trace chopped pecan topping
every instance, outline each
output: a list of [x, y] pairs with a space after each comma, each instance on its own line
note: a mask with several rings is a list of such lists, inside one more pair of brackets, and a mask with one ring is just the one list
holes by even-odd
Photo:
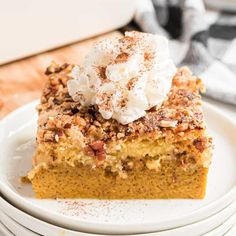
[[180, 124], [179, 124], [177, 128], [177, 132], [181, 132], [187, 130], [189, 126], [189, 124], [187, 123], [182, 123]]
[[66, 123], [64, 126], [65, 129], [67, 129], [71, 128], [72, 124], [70, 123]]
[[86, 122], [85, 119], [79, 116], [77, 116], [76, 115], [75, 120], [76, 125], [77, 125], [82, 128], [86, 126]]
[[[63, 130], [66, 135], [72, 125], [74, 132], [80, 133], [81, 140], [84, 144], [93, 142], [95, 140], [101, 140], [106, 143], [128, 138], [137, 137], [145, 133], [153, 133], [157, 132], [164, 133], [170, 131], [179, 135], [184, 136], [185, 130], [204, 128], [205, 124], [201, 109], [199, 109], [200, 96], [198, 92], [200, 83], [186, 68], [180, 69], [173, 79], [172, 87], [167, 99], [160, 105], [154, 107], [146, 111], [146, 115], [139, 119], [127, 125], [121, 125], [114, 119], [107, 120], [102, 117], [96, 106], [83, 107], [79, 102], [75, 102], [70, 96], [66, 85], [67, 81], [71, 79], [70, 75], [73, 65], [65, 65], [59, 66], [54, 62], [48, 69], [49, 78], [41, 99], [41, 103], [38, 109], [40, 115], [39, 119], [46, 120], [40, 127], [43, 131], [52, 131], [53, 134], [37, 135], [39, 141], [53, 140], [57, 130]], [[122, 60], [125, 58], [125, 54], [121, 54], [117, 59]], [[104, 77], [104, 68], [100, 68], [100, 72]], [[45, 119], [53, 116], [53, 119]], [[152, 55], [146, 55], [147, 58]]]
[[[106, 156], [105, 149], [105, 143], [102, 141], [98, 140], [96, 141], [95, 141], [89, 144], [89, 146], [92, 150], [93, 151], [93, 155], [100, 161], [105, 160]], [[87, 151], [89, 150], [88, 148]]]
[[53, 61], [49, 67], [48, 66], [45, 72], [46, 75], [51, 75], [49, 74], [60, 72], [61, 70], [60, 66], [54, 62]]
[[84, 153], [89, 156], [95, 156], [95, 152], [94, 151], [90, 146], [86, 146], [84, 149]]
[[53, 102], [55, 105], [60, 105], [61, 103], [61, 101], [59, 99], [55, 98], [54, 97]]
[[175, 120], [160, 120], [159, 122], [159, 126], [162, 127], [166, 128], [171, 127], [172, 128], [176, 127], [178, 122]]
[[70, 65], [67, 63], [65, 63], [61, 66], [56, 63], [53, 61], [49, 67], [48, 66], [45, 72], [46, 75], [49, 75], [53, 73], [58, 73], [63, 70]]
[[64, 134], [65, 133], [61, 130], [57, 130], [55, 134], [55, 137], [54, 138], [56, 142], [59, 142], [59, 140]]
[[97, 127], [101, 127], [101, 123], [99, 121], [95, 120], [93, 124]]
[[117, 136], [118, 139], [120, 139], [126, 136], [125, 135], [124, 133], [118, 133]]
[[59, 130], [56, 132], [59, 137], [62, 137], [64, 134], [63, 130]]
[[197, 150], [198, 149], [201, 153], [202, 152], [205, 150], [207, 142], [207, 138], [205, 137], [201, 137], [196, 139], [193, 141], [193, 144]]
[[54, 140], [54, 132], [49, 130], [47, 131], [45, 131], [43, 135], [45, 143], [46, 142], [50, 142]]

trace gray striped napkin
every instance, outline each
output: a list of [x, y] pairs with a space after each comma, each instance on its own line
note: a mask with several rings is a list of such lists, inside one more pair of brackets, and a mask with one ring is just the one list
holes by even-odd
[[161, 34], [167, 36], [170, 40], [170, 50], [175, 63], [180, 66], [185, 65], [191, 68], [194, 74], [200, 77], [203, 81], [206, 87], [206, 96], [228, 103], [236, 105], [236, 12], [223, 12], [207, 11], [202, 0], [138, 0], [137, 10], [134, 19], [142, 31], [157, 34]]

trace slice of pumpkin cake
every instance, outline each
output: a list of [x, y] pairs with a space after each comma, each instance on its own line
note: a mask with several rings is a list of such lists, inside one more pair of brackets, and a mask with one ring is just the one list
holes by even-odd
[[47, 69], [48, 81], [44, 89], [38, 109], [39, 114], [37, 136], [37, 147], [33, 160], [33, 168], [28, 174], [37, 198], [88, 198], [111, 199], [146, 199], [169, 198], [203, 198], [205, 194], [208, 169], [211, 159], [212, 141], [206, 130], [199, 91], [202, 87], [201, 81], [186, 68], [176, 69], [169, 56], [167, 40], [160, 36], [135, 32], [128, 32], [125, 36], [112, 41], [108, 40], [97, 43], [86, 58], [83, 67], [65, 64], [61, 66], [54, 63]]

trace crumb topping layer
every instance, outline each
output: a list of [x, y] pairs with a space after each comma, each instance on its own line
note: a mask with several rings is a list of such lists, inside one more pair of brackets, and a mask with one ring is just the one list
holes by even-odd
[[37, 138], [38, 142], [59, 142], [62, 137], [71, 135], [72, 130], [79, 134], [78, 137], [82, 139], [84, 143], [89, 144], [94, 141], [99, 140], [106, 143], [120, 139], [137, 137], [145, 133], [151, 133], [155, 132], [164, 133], [169, 132], [178, 133], [193, 129], [203, 129], [205, 126], [203, 115], [201, 108], [201, 97], [198, 90], [204, 89], [200, 79], [192, 75], [190, 71], [186, 68], [179, 69], [173, 79], [172, 86], [167, 99], [160, 107], [154, 107], [148, 111], [145, 116], [127, 125], [123, 125], [113, 119], [106, 120], [100, 114], [96, 105], [85, 107], [78, 102], [73, 101], [68, 92], [67, 85], [67, 81], [71, 79], [70, 73], [74, 66], [66, 64], [60, 66], [54, 63], [45, 71], [48, 76], [48, 81], [43, 92], [40, 105], [38, 105], [39, 119], [38, 124], [39, 126]]

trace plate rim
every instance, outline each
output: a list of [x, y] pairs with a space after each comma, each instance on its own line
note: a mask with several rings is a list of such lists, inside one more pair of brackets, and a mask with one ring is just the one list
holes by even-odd
[[18, 231], [19, 230], [21, 231], [19, 232], [26, 234], [24, 235], [32, 236], [36, 236], [40, 235], [27, 228], [21, 224], [20, 224], [13, 219], [11, 218], [13, 217], [8, 216], [1, 208], [0, 210], [0, 214], [3, 225], [4, 225], [13, 233], [14, 233], [12, 229], [13, 228]]
[[0, 233], [5, 233], [6, 235], [4, 236], [15, 236], [11, 233], [13, 232], [9, 232], [11, 231], [1, 222], [0, 223]]
[[[16, 203], [17, 207], [37, 217], [50, 223], [55, 223], [54, 219], [57, 217], [56, 225], [66, 227], [71, 227], [71, 229], [80, 229], [82, 230], [96, 227], [98, 231], [96, 232], [106, 233], [110, 233], [110, 228], [116, 228], [115, 232], [120, 233], [127, 233], [129, 227], [129, 233], [131, 228], [135, 229], [135, 233], [141, 233], [148, 232], [143, 230], [143, 228], [150, 229], [149, 232], [153, 232], [160, 229], [164, 230], [182, 226], [196, 222], [212, 215], [220, 211], [227, 205], [234, 201], [236, 198], [236, 186], [234, 186], [224, 195], [205, 206], [202, 207], [194, 211], [191, 215], [187, 214], [175, 219], [163, 221], [155, 222], [148, 222], [137, 226], [135, 223], [123, 225], [126, 229], [117, 229], [123, 224], [108, 224], [104, 222], [88, 222], [85, 220], [73, 220], [68, 216], [59, 214], [59, 213], [47, 211], [36, 205], [29, 202], [23, 197], [14, 192], [10, 187], [3, 183], [0, 178], [0, 190], [5, 198], [11, 202]], [[4, 128], [4, 124], [8, 122], [18, 114], [24, 111], [24, 110], [33, 109], [39, 101], [38, 99], [19, 108], [12, 112], [0, 121], [0, 130]], [[229, 116], [224, 113], [218, 108], [206, 102], [203, 102], [203, 109], [210, 109], [210, 111], [216, 113], [229, 122], [236, 128], [236, 121]], [[62, 223], [65, 218], [67, 221], [66, 223]], [[68, 224], [68, 220], [73, 222]], [[104, 231], [104, 226], [108, 226], [106, 228]], [[50, 216], [46, 216], [49, 212]], [[79, 227], [75, 226], [75, 222]]]
[[[9, 215], [13, 220], [25, 227], [26, 227], [31, 230], [35, 230], [32, 228], [33, 229], [30, 228], [26, 225], [17, 220], [15, 215], [18, 214], [20, 218], [21, 217], [27, 217], [29, 221], [30, 220], [32, 220], [28, 218], [33, 218], [35, 222], [33, 223], [36, 224], [42, 224], [46, 225], [43, 231], [38, 232], [34, 231], [36, 233], [37, 233], [41, 234], [46, 232], [49, 233], [48, 228], [45, 232], [45, 228], [51, 227], [55, 227], [59, 229], [52, 229], [55, 230], [60, 230], [64, 231], [70, 235], [70, 234], [75, 235], [81, 235], [88, 236], [97, 235], [99, 234], [87, 233], [88, 232], [75, 231], [65, 228], [60, 227], [44, 221], [33, 216], [28, 213], [25, 212], [15, 206], [11, 204], [7, 200], [0, 196], [0, 210], [1, 210], [7, 215], [8, 212], [12, 212]], [[221, 211], [211, 217], [219, 217], [218, 213], [219, 215], [220, 213], [220, 217], [222, 217], [222, 213], [225, 213], [225, 211], [230, 211], [229, 216], [227, 213], [226, 219], [222, 220], [223, 221], [227, 221], [232, 215], [236, 214], [236, 201], [234, 201], [234, 202], [227, 206]], [[156, 233], [161, 233], [160, 231], [158, 232], [153, 232], [149, 234], [144, 233], [144, 235], [148, 235], [152, 236]], [[211, 228], [213, 229], [207, 230], [207, 233], [212, 231], [216, 228], [215, 226]], [[203, 220], [204, 221], [213, 220], [210, 217]], [[201, 224], [201, 221], [197, 222], [193, 224]], [[176, 229], [171, 229], [170, 231], [174, 230], [178, 230], [180, 228], [174, 228]], [[185, 225], [187, 226], [182, 226], [184, 227], [188, 227], [191, 225]], [[167, 232], [163, 231], [162, 232], [168, 233], [169, 230], [165, 231]], [[232, 208], [233, 210], [234, 213], [231, 212]], [[205, 223], [209, 225], [209, 222]], [[220, 224], [216, 227], [218, 227], [222, 224]], [[11, 216], [14, 215], [14, 218]], [[57, 231], [53, 232], [56, 233], [56, 232]], [[11, 208], [10, 210], [8, 209]], [[142, 235], [143, 235], [143, 234], [139, 234]]]

